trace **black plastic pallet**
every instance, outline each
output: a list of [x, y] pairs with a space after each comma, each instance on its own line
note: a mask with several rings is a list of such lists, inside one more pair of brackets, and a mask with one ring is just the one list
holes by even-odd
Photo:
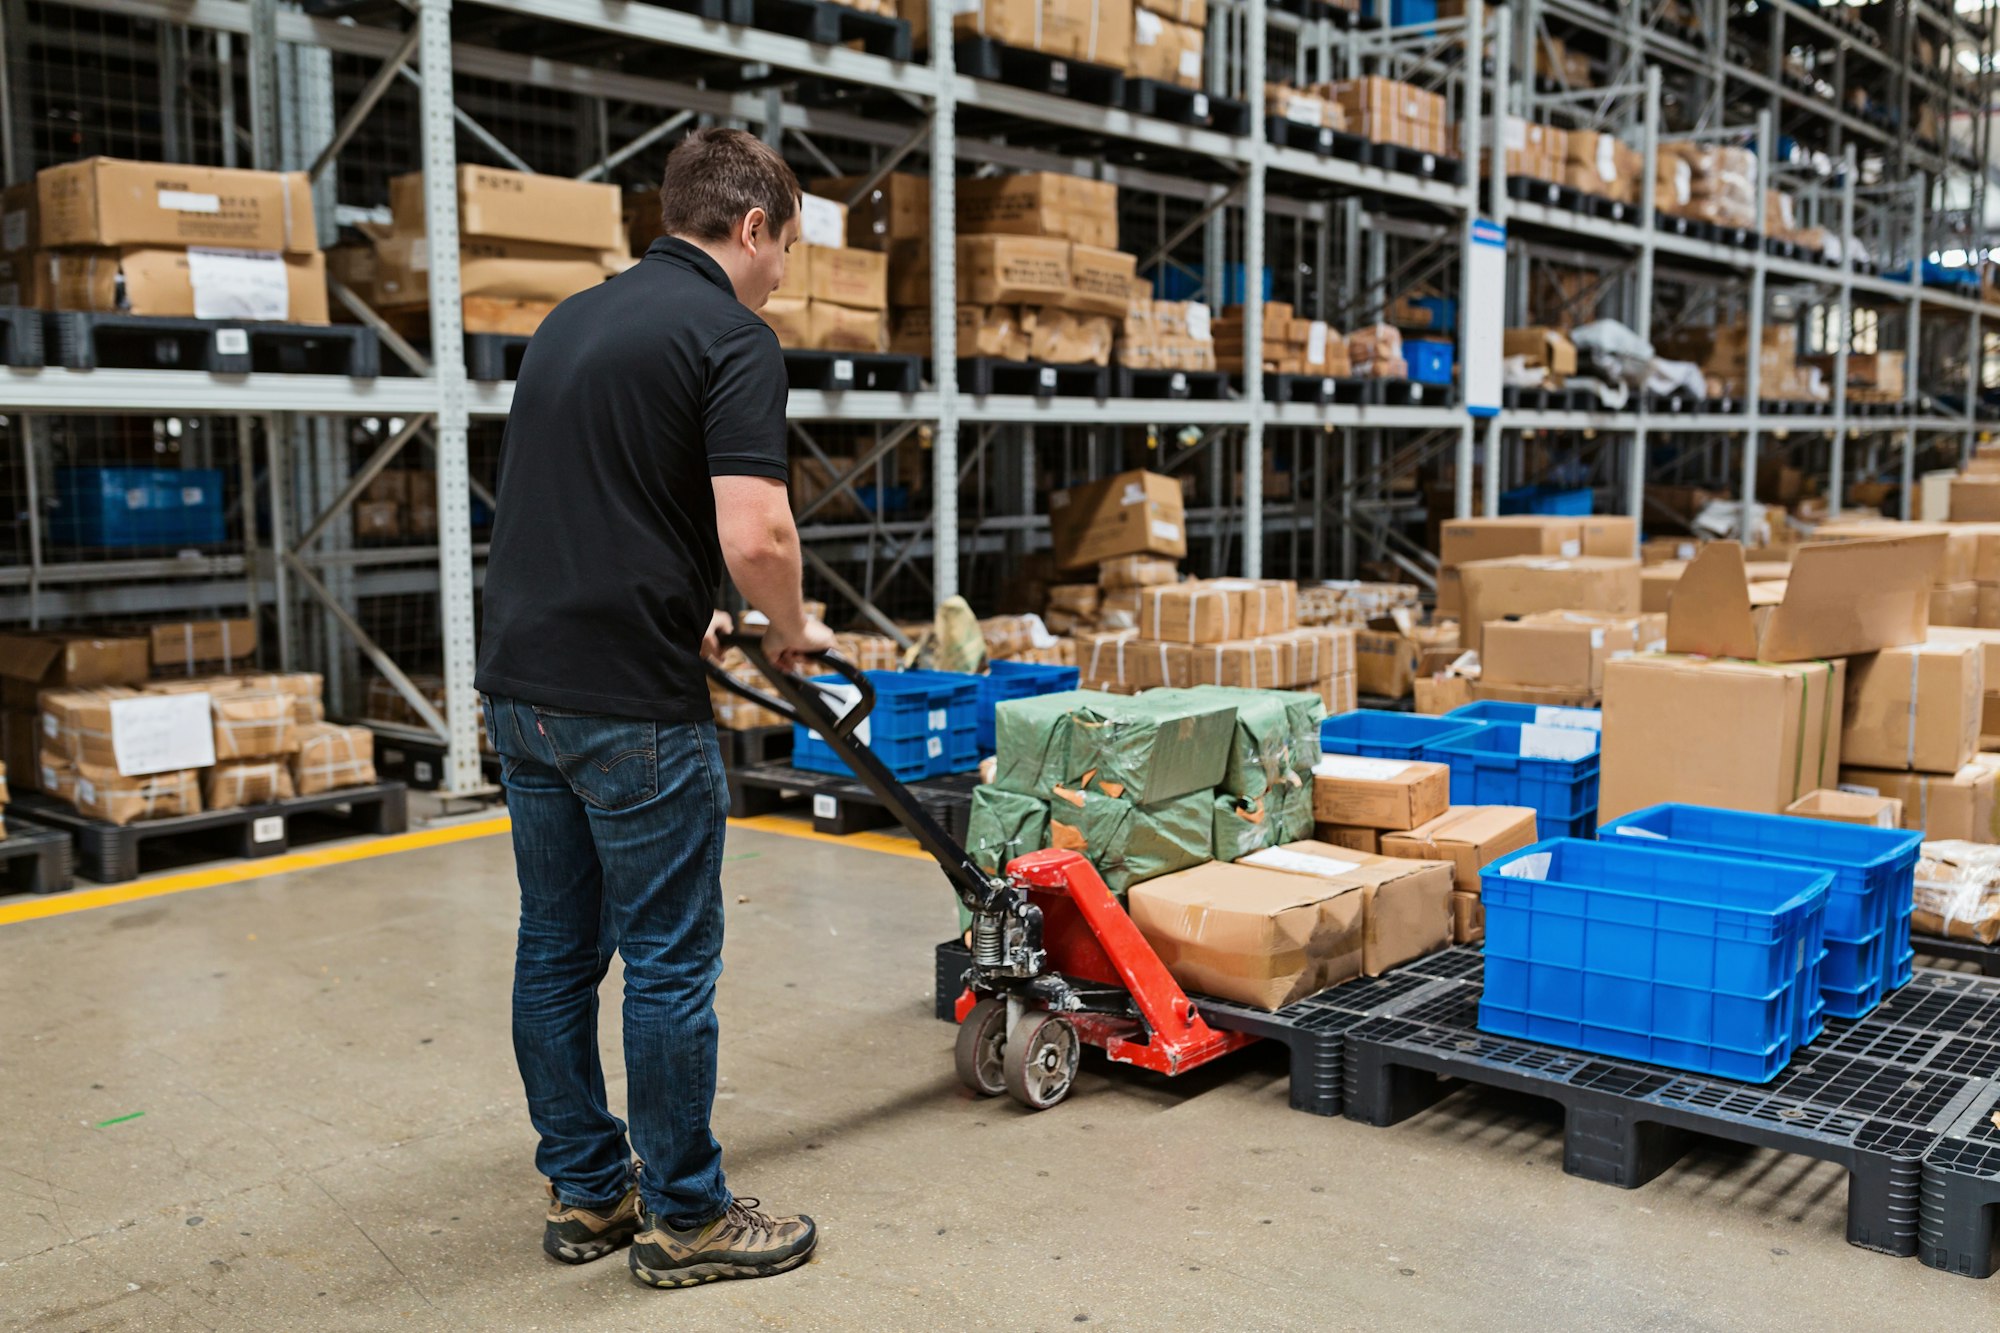
[[1360, 136], [1344, 131], [1305, 124], [1278, 116], [1266, 116], [1265, 123], [1266, 140], [1276, 146], [1296, 149], [1325, 158], [1337, 158], [1365, 165], [1374, 161], [1371, 143]]
[[360, 325], [320, 325], [150, 317], [83, 311], [49, 312], [46, 353], [56, 364], [73, 369], [109, 368], [204, 371], [215, 374], [282, 373], [375, 378], [379, 373], [379, 344], [374, 330]]
[[788, 349], [783, 354], [790, 387], [794, 389], [827, 391], [868, 390], [914, 394], [920, 389], [923, 357], [902, 354], [838, 352]]
[[1505, 183], [1508, 196], [1521, 201], [1581, 213], [1589, 213], [1589, 197], [1561, 183], [1510, 175]]
[[50, 894], [70, 890], [74, 885], [73, 841], [67, 832], [38, 825], [9, 811], [6, 818], [5, 838], [0, 840], [0, 893]]
[[1122, 70], [1009, 46], [986, 37], [960, 37], [955, 44], [957, 72], [965, 76], [1005, 83], [1039, 92], [1105, 106], [1124, 106], [1126, 77]]
[[[731, 818], [742, 818], [776, 812], [805, 800], [810, 802], [814, 831], [837, 836], [891, 826], [894, 818], [876, 796], [852, 776], [818, 773], [794, 768], [782, 760], [729, 769], [727, 775]], [[978, 784], [977, 772], [914, 781], [905, 785], [956, 840], [965, 839], [973, 790]]]
[[482, 333], [470, 333], [465, 336], [465, 356], [468, 378], [475, 382], [500, 382], [516, 379], [532, 335]]
[[1112, 394], [1120, 398], [1217, 401], [1227, 397], [1229, 378], [1223, 371], [1186, 371], [1113, 366], [1112, 371]]
[[[435, 791], [442, 785], [447, 751], [443, 742], [412, 740], [400, 734], [393, 735], [378, 730], [374, 743], [374, 763], [379, 775], [401, 781], [412, 790]], [[481, 752], [481, 766], [483, 777], [496, 786], [500, 784], [501, 761], [497, 754]]]
[[1924, 1163], [1918, 1226], [1918, 1256], [1925, 1266], [1967, 1277], [1987, 1279], [2000, 1267], [2000, 1084], [1994, 1084], [1945, 1132]]
[[1310, 405], [1357, 404], [1365, 401], [1367, 381], [1360, 378], [1268, 373], [1263, 376], [1263, 393], [1267, 401], [1281, 403], [1301, 403]]
[[1250, 107], [1245, 101], [1149, 79], [1127, 76], [1124, 80], [1122, 105], [1132, 112], [1198, 128], [1205, 128], [1229, 135], [1245, 135], [1250, 130]]
[[1984, 976], [2000, 978], [2000, 944], [1990, 945], [1963, 939], [1913, 934], [1910, 942], [1917, 954], [1934, 958], [1976, 964]]
[[223, 857], [261, 858], [283, 853], [290, 847], [290, 821], [304, 813], [347, 817], [356, 832], [376, 835], [402, 833], [408, 826], [406, 786], [400, 782], [383, 782], [255, 806], [140, 821], [121, 826], [84, 816], [70, 806], [38, 793], [22, 793], [15, 802], [34, 822], [69, 833], [75, 841], [77, 874], [99, 883], [122, 883], [136, 878], [141, 871], [144, 843], [170, 840], [184, 847], [197, 846]]
[[0, 305], [0, 365], [28, 368], [37, 368], [45, 365], [44, 312], [37, 309]]
[[1111, 374], [1108, 366], [1055, 364], [1035, 361], [1016, 361], [985, 357], [961, 358], [958, 363], [959, 390], [969, 395], [1014, 394], [1041, 397], [1086, 397], [1102, 400], [1111, 396]]
[[716, 732], [723, 762], [728, 767], [744, 767], [788, 760], [793, 752], [794, 730], [789, 722], [738, 730], [718, 727]]
[[1444, 405], [1450, 397], [1449, 386], [1429, 384], [1407, 379], [1366, 378], [1357, 382], [1363, 387], [1361, 400], [1364, 404], [1383, 406], [1427, 406]]
[[[1405, 967], [1374, 978], [1358, 978], [1273, 1012], [1197, 993], [1189, 993], [1204, 1020], [1216, 1029], [1241, 1032], [1286, 1044], [1290, 1058], [1289, 1103], [1293, 1109], [1324, 1117], [1341, 1114], [1344, 1079], [1344, 1033], [1371, 1017], [1399, 1010], [1448, 985], [1435, 977]], [[955, 1005], [965, 989], [964, 975], [971, 963], [970, 949], [956, 938], [937, 945], [935, 1014], [941, 1021], [955, 1022]]]
[[1396, 144], [1375, 143], [1372, 147], [1372, 156], [1375, 164], [1387, 170], [1440, 181], [1450, 184], [1461, 184], [1464, 177], [1464, 163], [1461, 159], [1419, 150]]
[[1437, 960], [1460, 970], [1446, 990], [1350, 1030], [1347, 1041], [1345, 1103], [1348, 1117], [1374, 1125], [1393, 1125], [1438, 1101], [1456, 1080], [1528, 1094], [1558, 1103], [1565, 1112], [1565, 1171], [1631, 1189], [1646, 1183], [1677, 1162], [1696, 1134], [1833, 1161], [1850, 1172], [1848, 1239], [1857, 1246], [1896, 1255], [1915, 1254], [1925, 1158], [2000, 1069], [2000, 1046], [1965, 1036], [1960, 1029], [1985, 1017], [2000, 1019], [2000, 985], [1926, 971], [1862, 1022], [1834, 1023], [1769, 1083], [1754, 1085], [1483, 1033], [1477, 1028], [1482, 960], [1476, 950], [1455, 949]]
[[909, 61], [912, 51], [910, 26], [902, 19], [862, 11], [827, 0], [728, 0], [728, 22], [781, 33], [825, 45], [858, 43], [865, 52], [892, 60]]
[[1661, 233], [1688, 238], [1698, 237], [1704, 224], [1694, 220], [1669, 214], [1656, 210], [1655, 217], [1655, 229]]

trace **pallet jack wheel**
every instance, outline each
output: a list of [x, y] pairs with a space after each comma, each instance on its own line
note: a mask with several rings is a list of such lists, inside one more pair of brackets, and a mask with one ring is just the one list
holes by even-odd
[[1080, 1040], [1073, 1024], [1062, 1016], [1041, 1012], [1026, 1013], [1008, 1033], [1003, 1054], [1003, 1069], [1007, 1093], [1031, 1110], [1049, 1109], [1069, 1093], [1079, 1064]]
[[955, 1044], [954, 1063], [960, 1081], [976, 1095], [984, 1097], [998, 1096], [1007, 1091], [1003, 1065], [1007, 1020], [1007, 1005], [1004, 999], [989, 998], [978, 1002], [959, 1026]]

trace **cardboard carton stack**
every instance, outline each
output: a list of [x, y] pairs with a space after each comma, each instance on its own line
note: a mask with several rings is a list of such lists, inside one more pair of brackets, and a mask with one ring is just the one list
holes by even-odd
[[[1527, 120], [1521, 117], [1509, 116], [1505, 125], [1504, 168], [1508, 177], [1563, 184], [1568, 175], [1569, 153], [1568, 132], [1560, 127]], [[1490, 175], [1490, 158], [1484, 166], [1484, 174]]]
[[[1847, 395], [1850, 401], [1881, 404], [1902, 403], [1905, 397], [1905, 354], [1900, 351], [1866, 353], [1849, 353], [1847, 359], [1848, 370]], [[1835, 358], [1831, 355], [1818, 355], [1805, 358], [1806, 363], [1819, 369], [1824, 382], [1830, 386], [1835, 378]]]
[[1401, 332], [1392, 326], [1384, 324], [1373, 324], [1356, 329], [1348, 335], [1347, 350], [1352, 375], [1360, 378], [1407, 379], [1409, 374], [1408, 364], [1403, 354]]
[[888, 253], [898, 241], [916, 241], [928, 236], [931, 230], [930, 180], [926, 177], [896, 171], [885, 176], [860, 197], [855, 193], [866, 178], [859, 176], [817, 178], [806, 186], [812, 194], [834, 201], [845, 201], [846, 215], [845, 246]]
[[[458, 168], [459, 246], [463, 320], [467, 332], [532, 334], [556, 303], [622, 271], [632, 263], [618, 189], [614, 186], [464, 164]], [[369, 231], [372, 268], [350, 272], [366, 286], [355, 294], [399, 324], [419, 330], [427, 318], [429, 263], [422, 174], [395, 177], [391, 182], [391, 227]]]
[[1735, 146], [1712, 146], [1680, 141], [1661, 144], [1657, 160], [1656, 208], [1669, 215], [1731, 227], [1752, 227], [1756, 219], [1756, 160], [1753, 152]]
[[1282, 82], [1267, 82], [1265, 86], [1265, 115], [1318, 129], [1323, 128], [1345, 132], [1349, 130], [1344, 107], [1332, 93], [1331, 86], [1324, 84], [1302, 87]]
[[1204, 87], [1204, 28], [1207, 0], [1141, 0], [1134, 14], [1134, 25], [1126, 70], [1132, 76], [1195, 90]]
[[1420, 609], [1421, 591], [1415, 585], [1345, 581], [1328, 581], [1317, 585], [1309, 584], [1300, 586], [1298, 598], [1299, 622], [1306, 626], [1359, 626], [1401, 608]]
[[1482, 868], [1504, 854], [1533, 844], [1537, 839], [1535, 810], [1523, 806], [1450, 806], [1444, 813], [1410, 831], [1383, 833], [1379, 839], [1381, 855], [1397, 858], [1448, 862], [1454, 867], [1451, 900], [1454, 944], [1473, 944], [1483, 941], [1484, 919], [1480, 897]]
[[1117, 334], [1115, 353], [1118, 364], [1127, 368], [1190, 371], [1212, 371], [1218, 369], [1213, 319], [1206, 303], [1153, 300], [1150, 284], [1135, 278], [1130, 304]]
[[849, 227], [846, 205], [810, 193], [801, 197], [801, 241], [790, 250], [785, 280], [758, 313], [777, 332], [781, 346], [797, 349], [870, 353], [888, 350], [888, 258], [882, 251], [846, 246]]
[[1563, 611], [1596, 612], [1609, 616], [1630, 618], [1640, 614], [1640, 563], [1635, 557], [1581, 556], [1574, 557], [1522, 556], [1470, 561], [1459, 568], [1464, 604], [1458, 640], [1464, 649], [1482, 650], [1484, 629], [1490, 623], [1540, 612]]
[[1441, 156], [1449, 152], [1450, 135], [1446, 101], [1442, 96], [1402, 82], [1373, 76], [1334, 83], [1330, 91], [1341, 108], [1349, 130], [1373, 142], [1397, 145]]
[[[1012, 47], [1081, 62], [1123, 69], [1129, 66], [1135, 23], [1133, 0], [966, 0], [954, 9], [953, 32], [959, 37], [982, 37]], [[896, 0], [898, 15], [910, 23], [914, 50], [921, 52], [928, 47], [929, 7], [925, 0]]]
[[7, 234], [0, 241], [16, 279], [17, 299], [57, 309], [120, 312], [150, 316], [327, 323], [326, 259], [318, 240], [306, 175], [91, 158], [42, 169], [29, 193], [16, 187], [7, 192]]
[[[1290, 303], [1268, 301], [1263, 304], [1261, 347], [1265, 373], [1348, 377], [1351, 373], [1347, 341], [1323, 321], [1299, 319]], [[1245, 327], [1242, 306], [1231, 306], [1213, 324], [1217, 367], [1241, 375], [1245, 365]]]
[[360, 541], [434, 540], [437, 534], [436, 473], [426, 469], [385, 469], [374, 477], [351, 509], [355, 537]]
[[1566, 156], [1561, 181], [1572, 190], [1635, 206], [1640, 201], [1643, 154], [1610, 133], [1570, 128], [1566, 135]]
[[1634, 654], [1664, 651], [1666, 616], [1657, 614], [1621, 615], [1569, 610], [1532, 612], [1512, 620], [1491, 621], [1483, 625], [1481, 671], [1474, 697], [1557, 706], [1594, 708], [1601, 704], [1605, 664]]
[[[1748, 350], [1747, 323], [1739, 321], [1706, 329], [1690, 330], [1658, 340], [1662, 355], [1699, 364], [1709, 382], [1709, 397], [1741, 396], [1747, 392]], [[1823, 399], [1829, 395], [1814, 366], [1801, 366], [1797, 354], [1797, 329], [1796, 325], [1767, 323], [1762, 331], [1762, 347], [1759, 359], [1759, 398], [1796, 401]]]

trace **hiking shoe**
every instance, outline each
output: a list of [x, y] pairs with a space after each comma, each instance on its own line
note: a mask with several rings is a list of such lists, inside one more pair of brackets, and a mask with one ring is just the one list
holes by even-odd
[[632, 1240], [639, 1229], [641, 1208], [636, 1184], [608, 1211], [561, 1203], [550, 1184], [543, 1248], [552, 1257], [567, 1264], [582, 1264], [604, 1257]]
[[659, 1288], [688, 1287], [722, 1279], [763, 1277], [784, 1273], [808, 1261], [816, 1245], [816, 1228], [810, 1216], [775, 1217], [759, 1211], [759, 1200], [739, 1197], [715, 1220], [684, 1230], [674, 1228], [648, 1212], [628, 1258], [636, 1279]]

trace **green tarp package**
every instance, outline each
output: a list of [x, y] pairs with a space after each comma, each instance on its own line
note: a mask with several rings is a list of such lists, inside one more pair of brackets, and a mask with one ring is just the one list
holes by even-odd
[[996, 772], [993, 784], [1003, 790], [1047, 799], [1057, 786], [1074, 786], [1084, 770], [1073, 761], [1075, 716], [1081, 708], [1117, 701], [1117, 696], [1079, 689], [999, 703], [995, 713]]
[[1204, 790], [1144, 806], [1093, 791], [1078, 793], [1060, 793], [1050, 806], [1050, 845], [1080, 851], [1091, 861], [1113, 893], [1121, 895], [1132, 884], [1212, 860], [1214, 821], [1212, 790]]
[[1293, 727], [1293, 738], [1290, 757], [1292, 772], [1308, 776], [1322, 756], [1320, 737], [1320, 725], [1327, 715], [1324, 702], [1317, 693], [1309, 691], [1268, 691], [1285, 702]]
[[1285, 840], [1279, 814], [1260, 798], [1243, 799], [1225, 794], [1215, 797], [1213, 804], [1213, 860], [1233, 861], [1257, 851], [1281, 845]]
[[[990, 874], [1001, 874], [1008, 862], [1025, 853], [1049, 846], [1049, 802], [984, 784], [973, 791], [966, 838], [966, 847], [978, 867]], [[962, 903], [958, 905], [960, 932], [970, 928], [971, 916]]]
[[1274, 845], [1309, 839], [1314, 836], [1313, 792], [1311, 778], [1292, 774], [1284, 781], [1275, 785], [1266, 797], [1268, 817], [1276, 826], [1279, 835]]
[[1295, 743], [1296, 720], [1287, 694], [1237, 687], [1199, 686], [1165, 693], [1187, 697], [1199, 703], [1228, 705], [1236, 710], [1236, 724], [1224, 776], [1218, 785], [1224, 794], [1253, 800], [1262, 797], [1271, 785], [1296, 767], [1291, 752]]
[[1088, 776], [1096, 790], [1143, 805], [1152, 805], [1194, 793], [1207, 793], [1224, 780], [1236, 726], [1234, 705], [1181, 690], [1153, 690], [1134, 696], [1109, 696], [1081, 710], [1071, 725], [1070, 762], [1079, 777]]

